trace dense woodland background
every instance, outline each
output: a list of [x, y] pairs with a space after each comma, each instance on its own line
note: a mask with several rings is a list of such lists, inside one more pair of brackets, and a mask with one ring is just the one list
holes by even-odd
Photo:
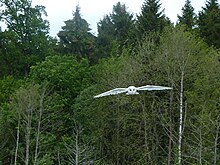
[[[0, 19], [6, 23], [7, 29], [0, 32], [0, 164], [5, 165], [20, 164], [49, 165], [55, 164], [60, 165], [87, 165], [91, 164], [100, 165], [154, 165], [165, 164], [216, 165], [220, 164], [220, 30], [220, 6], [217, 0], [207, 0], [200, 12], [196, 15], [190, 1], [186, 0], [185, 5], [182, 9], [182, 14], [178, 16], [178, 22], [174, 25], [164, 13], [159, 0], [145, 0], [142, 6], [140, 14], [136, 15], [127, 11], [126, 5], [119, 2], [113, 6], [112, 13], [104, 16], [97, 25], [98, 33], [96, 37], [90, 32], [89, 23], [80, 15], [80, 5], [73, 9], [73, 17], [65, 21], [65, 26], [61, 27], [57, 38], [49, 37], [49, 22], [43, 19], [46, 14], [46, 9], [42, 6], [32, 6], [31, 0], [0, 0]], [[141, 86], [146, 84], [169, 86], [174, 89], [170, 91], [143, 92], [139, 95], [131, 96], [111, 96], [94, 100], [93, 96], [116, 87], [126, 87], [130, 85]]]

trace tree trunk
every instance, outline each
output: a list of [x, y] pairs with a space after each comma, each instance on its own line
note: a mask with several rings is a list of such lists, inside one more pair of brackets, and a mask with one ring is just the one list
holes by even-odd
[[149, 159], [150, 161], [150, 157], [148, 153], [148, 157], [149, 156], [147, 159], [147, 154], [149, 149], [148, 149], [147, 134], [148, 134], [147, 129], [147, 124], [148, 126], [146, 119], [146, 113], [145, 108], [146, 104], [145, 106], [145, 101], [144, 98], [141, 104], [143, 113], [144, 127], [144, 150], [145, 154], [144, 152], [145, 160], [145, 164], [149, 163], [148, 162]]
[[19, 139], [20, 131], [20, 114], [19, 117], [17, 129], [17, 132], [16, 145], [15, 153], [14, 164], [15, 165], [17, 164], [17, 160], [18, 150], [19, 145], [18, 147], [19, 143]]
[[75, 164], [78, 165], [79, 165], [79, 146], [78, 142], [79, 136], [78, 138], [79, 134], [78, 130], [76, 130], [75, 141], [75, 148], [76, 146], [75, 151]]
[[57, 154], [58, 160], [58, 165], [61, 165], [60, 156], [60, 151], [58, 151], [58, 156]]
[[202, 132], [201, 127], [200, 125], [199, 132], [199, 141], [200, 139], [199, 148], [199, 164], [202, 165]]
[[34, 165], [37, 165], [38, 151], [39, 143], [40, 129], [41, 123], [40, 118], [38, 122], [37, 133], [36, 140], [35, 153], [34, 161]]
[[31, 127], [32, 109], [28, 109], [27, 111], [28, 111], [27, 119], [26, 128], [26, 136], [25, 134], [26, 142], [26, 154], [25, 161], [25, 165], [28, 165], [29, 163], [29, 151], [30, 139]]
[[[119, 116], [119, 105], [117, 107], [117, 113], [116, 111], [117, 115], [117, 121], [116, 136], [116, 146], [117, 148], [116, 151], [117, 149], [116, 153], [116, 157], [117, 161], [116, 159], [116, 165], [119, 165], [119, 131], [120, 127]], [[119, 104], [119, 102], [117, 103]]]
[[217, 161], [217, 149], [218, 145], [219, 133], [219, 129], [220, 125], [218, 121], [219, 120], [219, 116], [218, 115], [216, 122], [216, 131], [215, 140], [214, 153], [214, 165], [216, 165]]
[[184, 91], [183, 84], [184, 86], [183, 81], [184, 77], [184, 73], [182, 70], [181, 77], [181, 82], [180, 86], [181, 84], [180, 99], [180, 109], [179, 124], [179, 133], [178, 148], [178, 164], [181, 165], [182, 157], [182, 150], [181, 152], [182, 148], [182, 138], [183, 122], [183, 89]]
[[45, 96], [45, 90], [44, 88], [42, 95], [40, 97], [40, 101], [39, 114], [38, 121], [37, 134], [36, 139], [35, 154], [34, 161], [34, 165], [37, 165], [38, 152], [39, 144], [39, 140], [41, 128], [41, 120], [44, 106], [43, 108], [43, 104]]
[[[172, 123], [172, 115], [173, 117], [172, 113], [173, 99], [173, 91], [171, 91], [170, 98], [170, 107], [169, 111], [170, 109], [169, 115], [170, 113], [170, 117], [169, 132], [169, 138], [168, 153], [168, 165], [171, 165], [172, 161], [172, 144], [173, 138], [173, 134], [172, 130], [173, 132]], [[172, 82], [172, 89], [174, 85], [173, 84]]]

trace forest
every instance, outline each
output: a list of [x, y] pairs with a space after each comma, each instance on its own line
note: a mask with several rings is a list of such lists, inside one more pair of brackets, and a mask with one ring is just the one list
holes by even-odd
[[[176, 23], [172, 22], [164, 13], [160, 0], [144, 0], [139, 14], [129, 13], [126, 4], [119, 2], [113, 5], [111, 13], [104, 15], [97, 25], [97, 36], [92, 33], [88, 23], [81, 14], [79, 4], [73, 9], [72, 18], [64, 20], [64, 25], [57, 34], [57, 38], [49, 35], [50, 22], [45, 19], [47, 15], [46, 8], [40, 5], [33, 6], [31, 0], [0, 0], [0, 19], [8, 27], [4, 30], [0, 29], [0, 165], [127, 165], [220, 165], [220, 27], [220, 5], [218, 0], [206, 0], [200, 11], [196, 14], [190, 0], [186, 0]], [[141, 91], [139, 95], [127, 95], [123, 94], [96, 98], [94, 96], [109, 90], [120, 87], [127, 87], [131, 85], [136, 86], [152, 85], [167, 86], [173, 90], [159, 91]]]

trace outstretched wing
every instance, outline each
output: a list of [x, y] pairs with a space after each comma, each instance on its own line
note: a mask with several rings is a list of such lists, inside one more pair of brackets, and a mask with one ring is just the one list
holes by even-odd
[[146, 86], [137, 87], [137, 90], [150, 90], [148, 91], [157, 90], [168, 90], [173, 89], [171, 87], [157, 86], [150, 85], [146, 85]]
[[116, 88], [114, 89], [113, 89], [109, 91], [102, 93], [98, 95], [94, 96], [94, 98], [97, 98], [110, 95], [116, 95], [121, 93], [125, 93], [127, 88]]

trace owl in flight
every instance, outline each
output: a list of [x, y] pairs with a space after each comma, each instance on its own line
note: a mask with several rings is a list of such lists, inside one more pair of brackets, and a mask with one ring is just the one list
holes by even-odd
[[171, 87], [157, 86], [150, 85], [146, 85], [146, 86], [137, 87], [133, 86], [129, 86], [128, 88], [116, 88], [100, 94], [93, 97], [96, 98], [112, 95], [115, 95], [123, 93], [126, 93], [128, 95], [140, 94], [136, 91], [141, 91], [145, 90], [149, 91], [160, 90], [168, 90], [172, 89]]

